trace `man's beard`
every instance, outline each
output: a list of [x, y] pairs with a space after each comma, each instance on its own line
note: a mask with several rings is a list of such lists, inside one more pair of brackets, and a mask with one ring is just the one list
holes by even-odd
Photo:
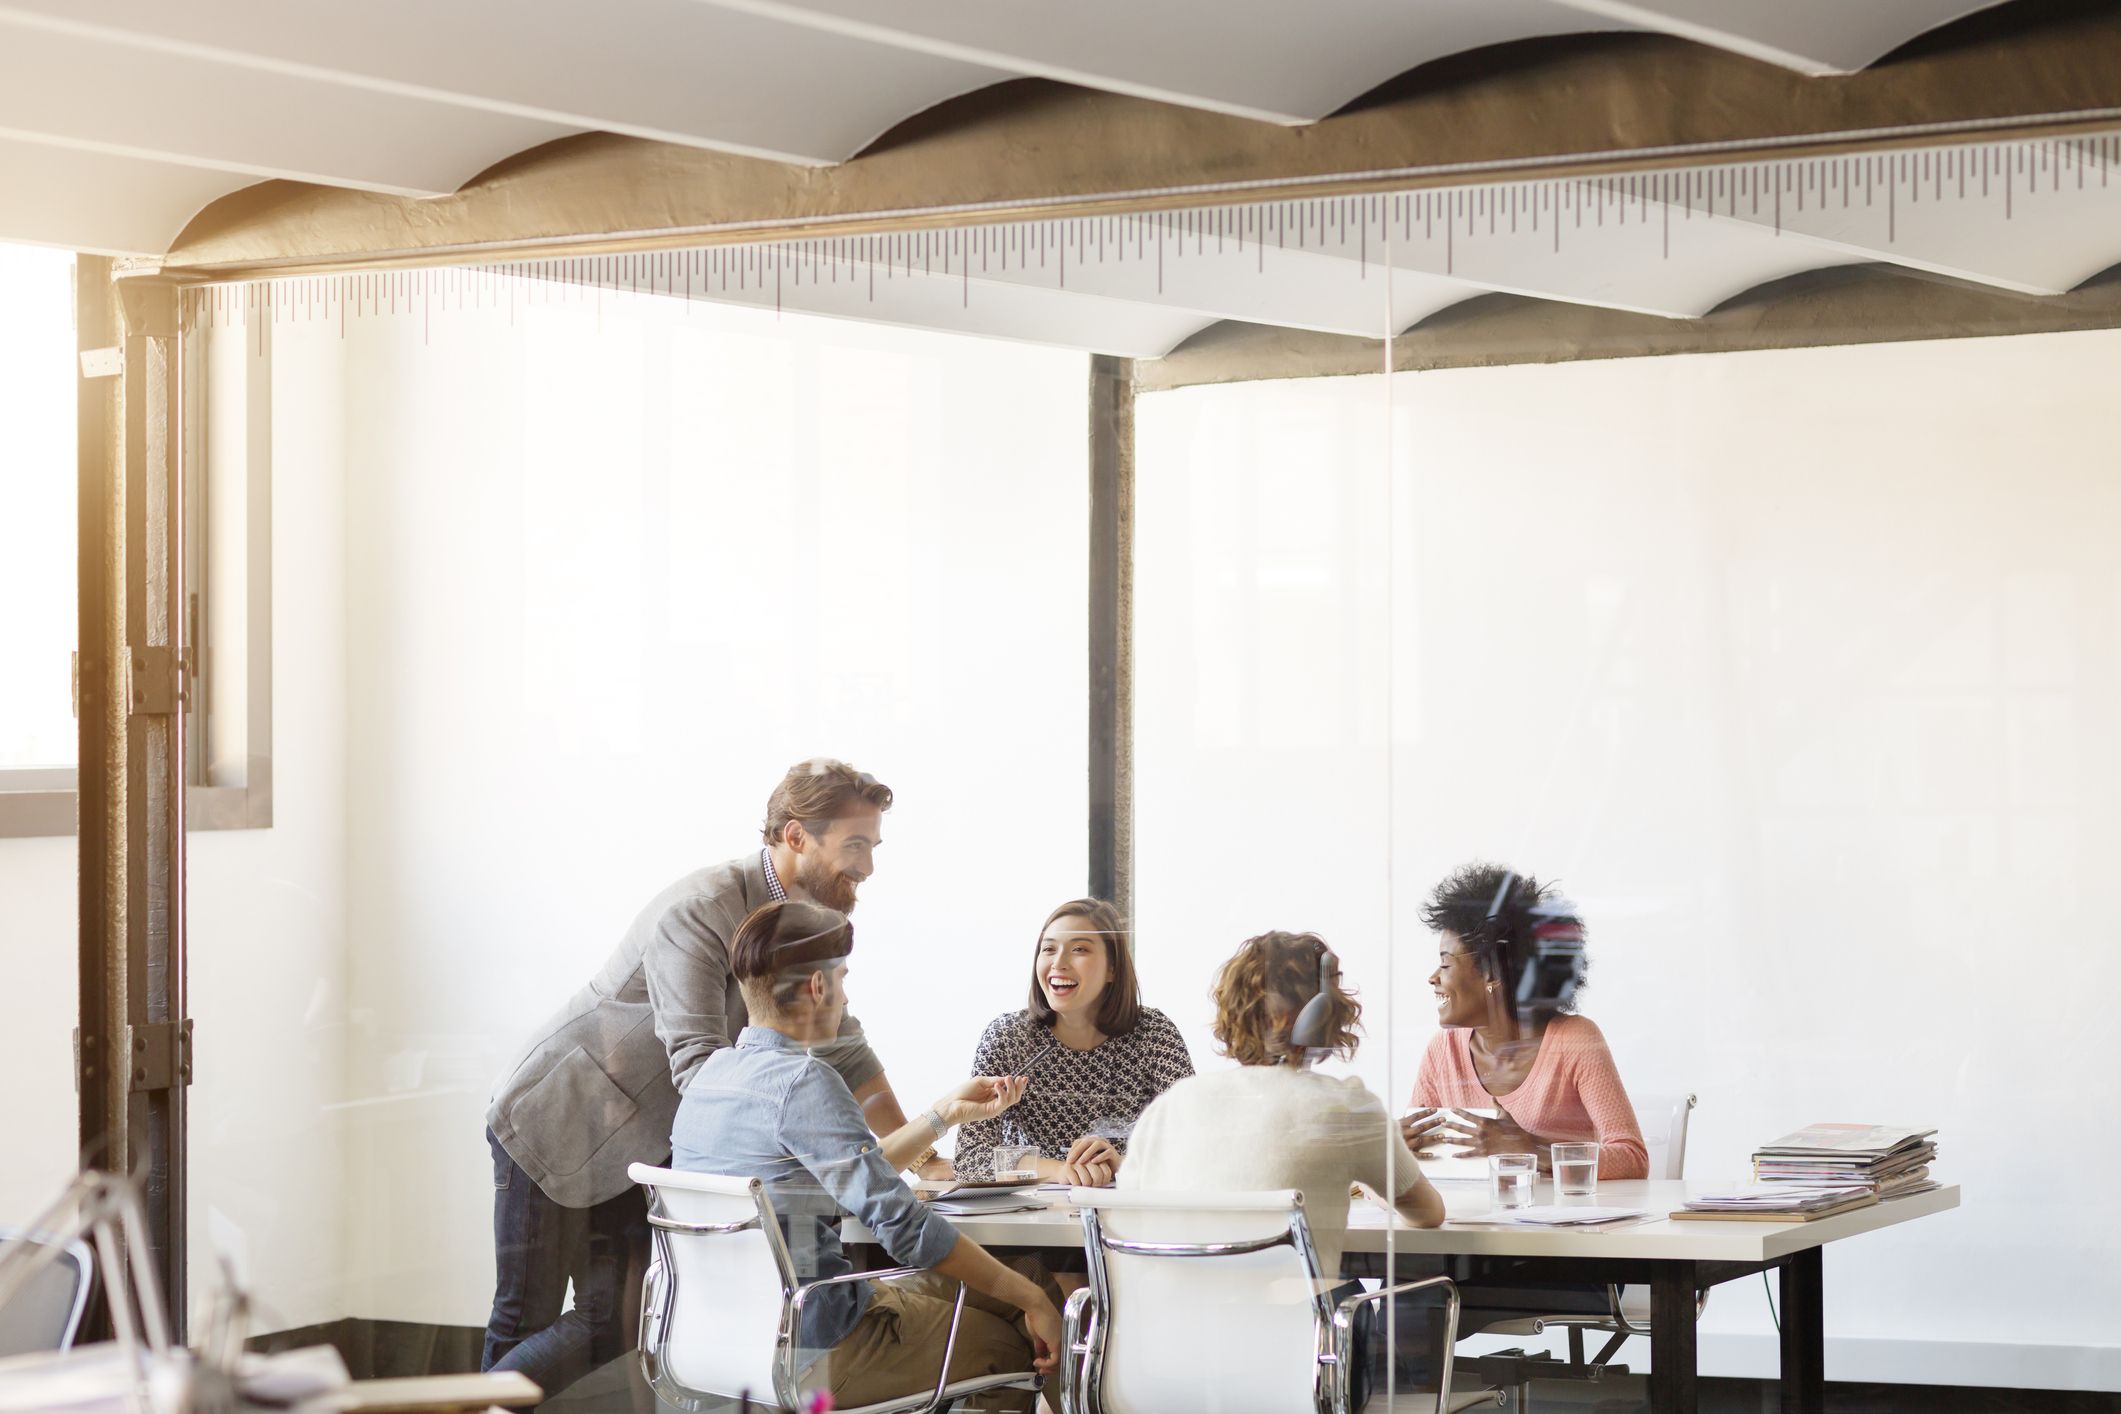
[[855, 906], [858, 881], [842, 873], [820, 859], [813, 864], [811, 856], [798, 856], [795, 874], [795, 885], [816, 902], [842, 913], [850, 914]]

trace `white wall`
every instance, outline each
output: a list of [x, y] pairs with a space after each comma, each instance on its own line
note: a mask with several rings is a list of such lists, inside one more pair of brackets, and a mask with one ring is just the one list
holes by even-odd
[[0, 1155], [0, 1225], [23, 1225], [52, 1202], [75, 1171], [78, 1127], [73, 1079], [72, 1034], [77, 1021], [77, 967], [74, 841], [67, 839], [0, 839], [0, 1040], [0, 1134], [6, 1141]]
[[[74, 635], [73, 469], [71, 257], [67, 252], [0, 245], [0, 408], [0, 607], [0, 768], [70, 766], [75, 758], [65, 673]], [[77, 966], [74, 850], [70, 839], [0, 839], [0, 1078], [0, 1225], [24, 1223], [53, 1200], [75, 1167], [77, 1125], [72, 1080], [72, 1031], [76, 1020]]]
[[[195, 1304], [216, 1277], [214, 1253], [226, 1253], [254, 1294], [256, 1330], [287, 1329], [347, 1316], [349, 1245], [340, 1214], [350, 1192], [348, 1133], [339, 1108], [350, 1098], [347, 798], [356, 765], [348, 758], [346, 620], [357, 589], [347, 583], [342, 409], [329, 391], [289, 377], [274, 386], [273, 475], [273, 825], [270, 829], [197, 833], [189, 837], [189, 952], [196, 1077], [191, 1092], [191, 1282]], [[210, 375], [241, 379], [243, 345], [256, 335], [239, 325], [209, 328]]]
[[[1738, 1176], [1753, 1145], [1812, 1119], [1859, 1119], [1939, 1125], [1942, 1177], [1965, 1187], [1962, 1211], [1833, 1250], [1828, 1261], [1829, 1377], [2121, 1389], [2121, 1226], [2100, 1215], [2101, 1175], [2121, 1161], [2111, 1010], [2121, 958], [2102, 936], [2108, 864], [2121, 850], [2121, 583], [2110, 403], [2121, 333], [2092, 333], [1406, 375], [1391, 380], [1394, 489], [1383, 475], [1383, 378], [1200, 389], [1148, 397], [1139, 411], [1138, 908], [1147, 973], [1179, 997], [1242, 937], [1265, 926], [1317, 926], [1342, 949], [1374, 1004], [1364, 1075], [1400, 1098], [1434, 1023], [1417, 902], [1451, 864], [1486, 856], [1559, 880], [1587, 913], [1594, 963], [1583, 1009], [1602, 1024], [1633, 1089], [1700, 1093], [1688, 1173], [1707, 1182]], [[1758, 1282], [1719, 1289], [1704, 1320], [1704, 1370], [1768, 1374], [1774, 1343]], [[1387, 948], [1396, 968], [1393, 1016], [1382, 1016]], [[1201, 888], [1243, 861], [1245, 889]], [[2039, 1174], [2057, 1160], [2076, 1177], [2058, 1186]], [[1381, 575], [1387, 525], [1396, 586]]]
[[[642, 903], [678, 873], [755, 848], [766, 795], [787, 764], [819, 752], [843, 755], [891, 782], [899, 797], [860, 910], [853, 998], [904, 1100], [923, 1105], [961, 1074], [982, 1025], [1019, 999], [1035, 929], [1050, 904], [1080, 891], [1085, 870], [1085, 362], [1081, 355], [606, 295], [600, 302], [399, 320], [281, 324], [275, 349], [277, 479], [332, 484], [344, 516], [322, 539], [343, 655], [330, 709], [343, 723], [343, 948], [327, 958], [244, 957], [281, 987], [342, 988], [343, 1073], [292, 1110], [339, 1124], [347, 1314], [483, 1325], [492, 1282], [490, 1161], [481, 1135], [487, 1089], [515, 1046], [598, 967]], [[294, 536], [279, 545], [283, 574], [307, 574], [308, 544]]]

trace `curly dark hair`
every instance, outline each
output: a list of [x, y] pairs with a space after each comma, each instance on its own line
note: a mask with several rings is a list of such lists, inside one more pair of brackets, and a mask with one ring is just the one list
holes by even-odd
[[[1431, 931], [1455, 934], [1484, 976], [1499, 983], [1505, 996], [1518, 997], [1525, 972], [1539, 957], [1541, 939], [1559, 934], [1581, 940], [1587, 931], [1569, 902], [1552, 885], [1542, 885], [1536, 878], [1492, 864], [1476, 862], [1459, 867], [1440, 882], [1422, 908], [1422, 921]], [[1573, 992], [1582, 985], [1580, 961], [1568, 997], [1558, 1009], [1573, 1011]]]

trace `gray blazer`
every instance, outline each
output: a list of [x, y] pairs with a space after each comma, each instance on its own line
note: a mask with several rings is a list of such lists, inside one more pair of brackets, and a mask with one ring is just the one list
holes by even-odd
[[[601, 971], [537, 1031], [497, 1085], [486, 1121], [501, 1145], [554, 1202], [573, 1209], [593, 1206], [626, 1190], [630, 1162], [665, 1163], [680, 1092], [695, 1069], [714, 1051], [732, 1044], [749, 1015], [730, 969], [729, 946], [743, 917], [770, 899], [761, 853], [692, 872], [665, 889], [639, 914]], [[839, 1044], [818, 1051], [855, 1090], [883, 1071], [851, 1014], [842, 1022]]]

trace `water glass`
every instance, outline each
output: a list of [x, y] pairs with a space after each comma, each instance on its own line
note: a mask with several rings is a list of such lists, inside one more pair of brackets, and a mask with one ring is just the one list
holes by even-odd
[[999, 1181], [1034, 1182], [1037, 1178], [1036, 1161], [1040, 1150], [1035, 1146], [996, 1145], [993, 1149], [993, 1177]]
[[1505, 1153], [1491, 1156], [1489, 1160], [1492, 1206], [1497, 1209], [1511, 1209], [1530, 1206], [1534, 1200], [1534, 1190], [1538, 1169], [1537, 1155], [1528, 1153]]
[[1557, 1194], [1561, 1196], [1588, 1196], [1596, 1193], [1600, 1145], [1595, 1142], [1556, 1144], [1551, 1147], [1553, 1170]]

